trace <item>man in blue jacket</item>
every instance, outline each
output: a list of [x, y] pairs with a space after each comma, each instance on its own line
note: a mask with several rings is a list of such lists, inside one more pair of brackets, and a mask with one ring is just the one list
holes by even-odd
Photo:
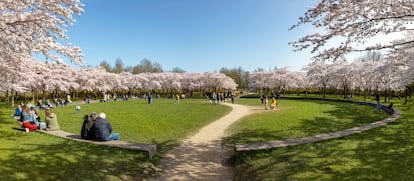
[[97, 116], [99, 117], [95, 120], [94, 127], [95, 140], [102, 141], [119, 140], [120, 138], [120, 134], [118, 133], [113, 133], [112, 135], [112, 127], [108, 120], [106, 118], [106, 114], [102, 112]]

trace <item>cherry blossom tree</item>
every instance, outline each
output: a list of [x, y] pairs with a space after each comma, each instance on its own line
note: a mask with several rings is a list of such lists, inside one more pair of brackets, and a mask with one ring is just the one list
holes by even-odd
[[48, 58], [60, 62], [64, 60], [55, 53], [68, 57], [75, 63], [82, 63], [82, 58], [81, 50], [78, 46], [73, 46], [69, 43], [63, 45], [58, 42], [67, 38], [65, 29], [75, 23], [74, 15], [79, 15], [84, 11], [82, 8], [83, 4], [78, 0], [27, 0], [0, 0], [0, 48], [0, 63], [4, 62], [8, 59], [24, 60], [20, 58], [32, 55], [32, 53], [39, 53], [44, 55]]
[[[402, 1], [367, 0], [363, 1], [349, 0], [322, 0], [314, 7], [309, 9], [303, 16], [299, 18], [299, 22], [290, 28], [292, 29], [304, 24], [310, 24], [319, 31], [313, 34], [307, 35], [294, 42], [289, 43], [298, 51], [312, 47], [312, 53], [318, 53], [313, 57], [317, 60], [335, 60], [344, 55], [350, 52], [376, 50], [382, 50], [384, 49], [391, 50], [389, 55], [403, 57], [407, 57], [407, 52], [413, 51], [414, 43], [414, 37], [409, 35], [413, 32], [412, 24], [414, 20], [414, 4], [412, 0]], [[372, 39], [380, 36], [384, 36], [388, 39], [398, 33], [401, 37], [394, 38], [393, 41], [371, 45], [369, 44]], [[327, 49], [321, 49], [333, 41], [340, 41], [340, 45]]]
[[[21, 93], [25, 92], [29, 90], [27, 86], [30, 79], [24, 78], [28, 75], [33, 75], [30, 69], [29, 69], [32, 63], [31, 57], [20, 57], [20, 59], [16, 59], [10, 58], [3, 62], [0, 66], [0, 91], [5, 92], [7, 99], [8, 103], [14, 106], [14, 97], [15, 93]], [[23, 60], [24, 64], [20, 64]]]
[[164, 73], [156, 73], [160, 76], [160, 80], [162, 88], [167, 90], [171, 91], [171, 94], [173, 91], [177, 91], [182, 89], [181, 84], [181, 80], [182, 78], [180, 73], [166, 72], [162, 72]]
[[307, 77], [305, 72], [295, 71], [289, 72], [289, 75], [287, 76], [289, 79], [289, 85], [291, 88], [295, 88], [297, 89], [296, 91], [298, 95], [301, 93], [300, 89], [304, 89], [305, 93], [306, 96], [307, 94], [307, 92], [310, 86], [310, 83], [308, 77]]
[[332, 64], [330, 64], [322, 62], [313, 62], [304, 68], [304, 69], [307, 73], [307, 78], [308, 76], [310, 83], [311, 81], [311, 85], [315, 87], [322, 87], [323, 97], [326, 97], [326, 90], [331, 80], [330, 74], [332, 73]]
[[217, 73], [207, 72], [203, 74], [203, 80], [204, 84], [203, 87], [214, 91], [219, 91], [222, 89], [231, 90], [235, 90], [237, 86], [237, 85], [234, 81], [234, 80], [224, 74], [220, 73]]
[[337, 90], [342, 90], [342, 94], [345, 98], [349, 94], [348, 90], [353, 89], [355, 84], [354, 83], [354, 78], [355, 80], [354, 74], [351, 73], [352, 69], [352, 65], [348, 63], [345, 61], [337, 61], [332, 63], [331, 67], [332, 69], [330, 74], [329, 75], [331, 79], [331, 86]]
[[390, 91], [395, 90], [401, 90], [405, 88], [405, 85], [401, 84], [404, 83], [404, 78], [403, 74], [407, 71], [408, 67], [405, 64], [401, 65], [399, 61], [386, 60], [388, 61], [381, 62], [380, 66], [377, 67], [375, 71], [379, 73], [378, 75], [378, 79], [381, 83], [381, 87], [380, 88], [385, 91], [384, 92], [386, 96], [384, 101], [387, 102], [387, 97], [390, 97]]
[[254, 72], [250, 74], [248, 80], [248, 84], [250, 89], [256, 89], [254, 90], [260, 89], [258, 90], [266, 92], [264, 91], [274, 88], [273, 81], [274, 77], [274, 72], [267, 72], [262, 71], [258, 72]]
[[159, 75], [154, 73], [150, 73], [146, 72], [148, 73], [141, 73], [142, 78], [143, 82], [142, 85], [144, 90], [148, 92], [151, 92], [155, 90], [160, 90], [162, 87]]
[[374, 80], [376, 77], [375, 70], [378, 65], [379, 67], [379, 62], [365, 61], [367, 62], [353, 62], [351, 66], [352, 67], [351, 72], [348, 73], [355, 75], [354, 76], [354, 82], [356, 87], [361, 88], [362, 88], [364, 100], [366, 100], [367, 92], [369, 97], [374, 84]]
[[183, 89], [191, 91], [190, 92], [190, 96], [192, 96], [194, 90], [195, 91], [199, 91], [202, 86], [204, 83], [203, 79], [203, 75], [200, 73], [183, 73], [182, 75], [181, 84]]

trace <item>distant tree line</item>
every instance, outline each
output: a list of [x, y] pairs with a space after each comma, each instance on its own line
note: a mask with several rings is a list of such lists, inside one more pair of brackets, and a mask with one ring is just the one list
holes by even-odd
[[[115, 66], [113, 67], [105, 60], [103, 60], [100, 64], [101, 68], [102, 67], [108, 72], [114, 73], [129, 72], [133, 74], [137, 74], [147, 72], [155, 73], [159, 73], [164, 72], [161, 65], [157, 62], [149, 60], [144, 58], [140, 63], [134, 66], [125, 66], [122, 60], [123, 59], [118, 58], [115, 62]], [[182, 70], [179, 68], [175, 68], [172, 70]], [[177, 73], [181, 73], [183, 72], [179, 72]]]
[[[147, 72], [154, 73], [168, 72], [179, 73], [185, 73], [186, 71], [179, 67], [175, 67], [169, 71], [164, 71], [162, 67], [158, 62], [149, 60], [145, 58], [138, 64], [134, 66], [125, 66], [121, 58], [115, 60], [115, 65], [113, 66], [105, 60], [102, 61], [99, 66], [103, 67], [107, 72], [115, 73], [128, 72], [135, 74], [143, 73]], [[250, 72], [245, 70], [241, 67], [233, 68], [228, 68], [224, 67], [219, 70], [219, 73], [222, 73], [231, 78], [238, 84], [238, 89], [248, 89], [248, 79]], [[264, 71], [264, 68], [258, 68], [252, 72]]]

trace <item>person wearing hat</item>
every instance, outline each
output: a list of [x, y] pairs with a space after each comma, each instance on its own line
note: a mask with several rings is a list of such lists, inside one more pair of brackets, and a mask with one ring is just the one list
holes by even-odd
[[45, 119], [47, 130], [58, 130], [60, 129], [57, 119], [57, 115], [51, 111], [51, 110], [48, 106], [45, 110]]
[[94, 135], [95, 135], [94, 139], [100, 141], [120, 140], [120, 134], [118, 133], [112, 133], [112, 127], [108, 120], [106, 118], [106, 114], [102, 112], [100, 113], [99, 113], [98, 117], [95, 121], [94, 126]]

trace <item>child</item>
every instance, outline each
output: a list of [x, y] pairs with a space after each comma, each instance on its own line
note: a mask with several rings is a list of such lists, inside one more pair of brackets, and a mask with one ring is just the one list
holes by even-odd
[[277, 102], [275, 98], [273, 97], [272, 96], [272, 100], [270, 108], [271, 110], [275, 110], [277, 106]]
[[80, 113], [80, 109], [81, 109], [79, 105], [76, 105], [75, 110], [76, 108], [76, 113]]

